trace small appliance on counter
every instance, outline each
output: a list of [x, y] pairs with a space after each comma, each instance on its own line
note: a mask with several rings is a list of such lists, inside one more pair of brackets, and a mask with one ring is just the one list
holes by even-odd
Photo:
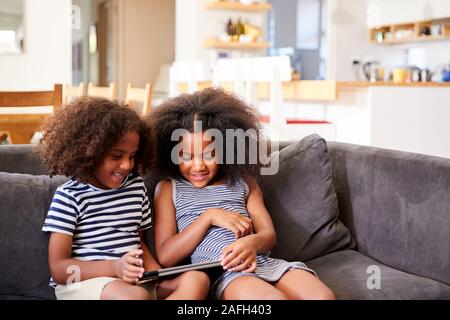
[[385, 70], [384, 68], [379, 66], [380, 65], [379, 61], [369, 61], [365, 63], [364, 63], [362, 67], [364, 75], [368, 81], [373, 82], [384, 81], [384, 76]]
[[441, 75], [442, 73], [442, 81], [445, 82], [450, 82], [450, 65], [448, 65], [442, 70]]

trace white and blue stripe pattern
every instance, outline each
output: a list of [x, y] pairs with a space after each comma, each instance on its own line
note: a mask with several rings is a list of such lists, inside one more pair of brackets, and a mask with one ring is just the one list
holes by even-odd
[[84, 184], [75, 180], [71, 180], [58, 187], [55, 193], [42, 230], [46, 232], [56, 232], [73, 236], [72, 249], [72, 257], [77, 259], [86, 261], [118, 259], [124, 254], [133, 249], [140, 247], [140, 239], [138, 231], [149, 228], [151, 224], [150, 206], [145, 185], [141, 177], [131, 173], [118, 189], [105, 190], [99, 189], [89, 184]]
[[[178, 232], [180, 232], [193, 222], [196, 218], [209, 208], [220, 208], [235, 212], [238, 212], [245, 216], [250, 217], [246, 207], [246, 200], [248, 193], [248, 187], [244, 180], [240, 180], [233, 184], [225, 184], [200, 188], [196, 188], [186, 180], [182, 179], [180, 180], [172, 180], [173, 199], [176, 210], [176, 216]], [[303, 269], [313, 273], [315, 275], [314, 271], [306, 267], [306, 265], [300, 262], [287, 262], [283, 260], [269, 257], [269, 252], [257, 255], [257, 270], [253, 273], [233, 272], [225, 271], [217, 281], [211, 286], [213, 291], [212, 296], [217, 299], [220, 299], [227, 285], [235, 278], [246, 275], [256, 276], [269, 282], [273, 282], [279, 280], [290, 268]], [[206, 234], [204, 238], [191, 255], [191, 259], [192, 263], [219, 260], [223, 249], [230, 244], [235, 241], [234, 234], [228, 229], [217, 227], [211, 227]]]

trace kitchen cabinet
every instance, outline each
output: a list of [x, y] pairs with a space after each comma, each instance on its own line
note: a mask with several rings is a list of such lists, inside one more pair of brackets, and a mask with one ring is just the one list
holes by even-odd
[[450, 17], [418, 21], [397, 24], [383, 25], [375, 27], [369, 30], [370, 35], [369, 36], [370, 42], [374, 44], [397, 44], [429, 41], [446, 40], [450, 40]]

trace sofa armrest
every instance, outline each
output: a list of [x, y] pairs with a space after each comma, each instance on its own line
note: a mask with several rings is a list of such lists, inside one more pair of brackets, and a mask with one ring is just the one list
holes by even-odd
[[329, 147], [333, 170], [333, 183], [338, 196], [340, 211], [340, 218], [350, 229], [357, 243], [358, 251], [386, 264], [405, 271], [437, 280], [450, 284], [450, 274], [448, 270], [450, 262], [450, 159], [429, 156], [362, 146], [330, 142]]

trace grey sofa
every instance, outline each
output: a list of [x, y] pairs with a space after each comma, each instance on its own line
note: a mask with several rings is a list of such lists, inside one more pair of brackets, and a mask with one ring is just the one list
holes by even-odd
[[[302, 244], [302, 227], [295, 229], [292, 212], [296, 210], [291, 201], [302, 199], [302, 194], [293, 192], [289, 177], [262, 181], [263, 190], [277, 230], [279, 242], [273, 252], [276, 257], [289, 258], [307, 257], [305, 261], [334, 292], [338, 299], [450, 299], [450, 160], [428, 156], [332, 142], [328, 142], [328, 150], [324, 150], [323, 164], [331, 166], [332, 177], [324, 176], [325, 182], [329, 181], [332, 187], [326, 190], [328, 199], [338, 205], [339, 219], [329, 218], [327, 223], [304, 233], [308, 235], [304, 243], [310, 243], [312, 238], [318, 241], [313, 247]], [[31, 156], [31, 145], [0, 147], [0, 299], [54, 299], [53, 291], [48, 286], [47, 245], [49, 237], [40, 230], [55, 187], [68, 178], [62, 177], [49, 178], [39, 160]], [[295, 171], [305, 170], [300, 175], [317, 174], [313, 169], [298, 165], [285, 169], [296, 182]], [[303, 155], [317, 144], [311, 144], [306, 149], [303, 145], [297, 155]], [[332, 244], [322, 245], [325, 238], [316, 238], [322, 234], [329, 239], [335, 237]], [[318, 216], [304, 222], [312, 224], [322, 217]], [[280, 154], [290, 146], [282, 143]], [[322, 210], [320, 205], [311, 209], [314, 213]], [[153, 186], [152, 179], [147, 179], [150, 190]], [[284, 157], [292, 162], [292, 153]], [[307, 198], [313, 200], [314, 194], [309, 194]], [[296, 257], [294, 251], [303, 252]], [[275, 202], [278, 192], [281, 198]], [[310, 181], [318, 182], [319, 178]]]

